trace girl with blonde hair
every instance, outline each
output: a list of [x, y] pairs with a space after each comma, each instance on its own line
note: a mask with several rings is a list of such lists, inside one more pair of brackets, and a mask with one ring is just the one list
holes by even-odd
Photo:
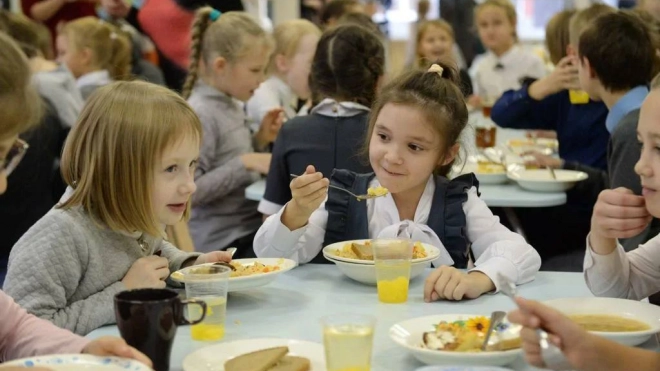
[[252, 240], [263, 219], [257, 211], [257, 203], [245, 200], [245, 188], [268, 172], [271, 155], [265, 152], [274, 140], [282, 123], [281, 109], [277, 108], [267, 113], [256, 133], [252, 134], [246, 122], [243, 103], [249, 100], [263, 81], [272, 49], [272, 40], [253, 18], [243, 12], [230, 12], [220, 15], [219, 11], [205, 6], [197, 11], [192, 33], [192, 47], [190, 72], [183, 89], [183, 95], [200, 118], [204, 132], [198, 167], [194, 178], [198, 189], [192, 200], [193, 210], [189, 226], [195, 248], [199, 251], [223, 250], [229, 247], [238, 247], [236, 257], [253, 256]]
[[85, 100], [98, 88], [117, 80], [124, 80], [130, 77], [131, 61], [131, 40], [121, 30], [107, 22], [100, 20], [95, 17], [84, 17], [65, 24], [57, 36], [56, 44], [58, 60], [66, 65], [77, 80], [77, 84]]
[[102, 87], [91, 96], [65, 145], [61, 165], [63, 177], [69, 187], [59, 204], [34, 225], [15, 245], [9, 258], [8, 272], [4, 288], [18, 303], [32, 313], [79, 334], [86, 334], [98, 327], [115, 322], [112, 300], [115, 294], [121, 291], [140, 288], [163, 288], [169, 273], [184, 266], [231, 259], [227, 253], [217, 252], [204, 255], [184, 253], [163, 239], [166, 227], [188, 218], [191, 194], [195, 191], [194, 175], [202, 134], [199, 119], [182, 98], [168, 89], [151, 84], [137, 81], [115, 83]]

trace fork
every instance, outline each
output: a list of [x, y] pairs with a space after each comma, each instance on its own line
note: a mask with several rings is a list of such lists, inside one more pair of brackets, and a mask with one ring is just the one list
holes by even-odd
[[[559, 348], [550, 342], [549, 334], [543, 329], [540, 328], [536, 330], [539, 337], [539, 344], [541, 348], [541, 355], [546, 367], [546, 368], [556, 370], [570, 370], [574, 369], [565, 357]], [[508, 297], [517, 305], [518, 305], [514, 298], [518, 295], [517, 286], [512, 282], [502, 275], [498, 274], [498, 279], [502, 293]]]
[[[380, 195], [372, 195], [366, 194], [362, 195], [358, 195], [344, 188], [338, 187], [333, 185], [329, 185], [329, 187], [335, 189], [346, 192], [347, 193], [356, 198], [358, 201], [371, 199], [385, 196], [387, 193]], [[299, 175], [291, 174], [290, 175], [291, 178], [295, 178], [299, 177]]]

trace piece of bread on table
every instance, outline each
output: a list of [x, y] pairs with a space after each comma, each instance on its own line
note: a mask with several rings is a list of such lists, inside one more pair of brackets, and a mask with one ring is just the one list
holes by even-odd
[[238, 356], [227, 361], [224, 365], [225, 371], [266, 371], [272, 368], [282, 360], [289, 351], [288, 347], [284, 346], [285, 347], [278, 347], [260, 350]]

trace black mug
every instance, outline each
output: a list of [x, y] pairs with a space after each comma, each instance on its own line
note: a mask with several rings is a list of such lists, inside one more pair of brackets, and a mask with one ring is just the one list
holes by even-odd
[[[198, 300], [182, 300], [176, 292], [168, 289], [139, 289], [119, 293], [115, 295], [114, 300], [115, 316], [120, 333], [127, 343], [142, 352], [152, 360], [155, 371], [169, 371], [170, 354], [178, 325], [195, 325], [204, 319], [206, 311], [206, 303]], [[184, 309], [187, 303], [202, 306], [202, 317], [193, 321], [186, 319], [184, 315]]]

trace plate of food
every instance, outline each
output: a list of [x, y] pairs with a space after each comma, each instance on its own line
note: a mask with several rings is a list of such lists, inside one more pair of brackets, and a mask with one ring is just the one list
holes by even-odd
[[559, 144], [557, 139], [543, 138], [538, 138], [534, 139], [530, 138], [518, 138], [514, 139], [511, 139], [506, 142], [507, 147], [511, 149], [515, 153], [519, 155], [523, 153], [533, 151], [537, 151], [547, 155], [550, 155], [556, 152], [558, 149]]
[[545, 304], [562, 312], [579, 324], [585, 329], [598, 335], [625, 345], [634, 346], [644, 343], [655, 334], [660, 332], [660, 307], [648, 303], [625, 299], [591, 297], [587, 298], [569, 298], [544, 301]]
[[[364, 240], [354, 240], [335, 243], [327, 246], [322, 250], [325, 258], [332, 261], [341, 261], [355, 264], [374, 265], [373, 255], [373, 251], [371, 247], [371, 240]], [[438, 258], [440, 254], [440, 250], [436, 247], [425, 243], [415, 242], [413, 249], [413, 258], [412, 263], [429, 262]]]
[[[344, 261], [334, 259], [326, 255], [326, 259], [334, 263], [341, 272], [348, 277], [356, 281], [369, 285], [376, 285], [377, 283], [375, 265], [349, 263]], [[414, 279], [424, 273], [426, 269], [430, 267], [431, 263], [430, 261], [423, 261], [419, 262], [411, 263], [410, 280]]]
[[264, 338], [241, 340], [221, 343], [205, 347], [190, 354], [183, 361], [183, 371], [239, 371], [251, 370], [304, 371], [326, 371], [324, 348], [321, 344], [312, 342], [289, 339]]
[[173, 281], [185, 284], [185, 274], [189, 272], [197, 274], [205, 274], [204, 267], [211, 266], [215, 264], [228, 265], [233, 270], [230, 276], [228, 291], [232, 292], [255, 288], [261, 286], [268, 284], [275, 280], [279, 274], [283, 273], [292, 269], [298, 265], [294, 260], [279, 258], [254, 258], [252, 259], [238, 259], [228, 263], [208, 263], [185, 268], [172, 273], [170, 277]]
[[510, 171], [507, 176], [511, 179], [517, 182], [519, 186], [527, 190], [538, 192], [564, 192], [574, 187], [575, 184], [588, 178], [588, 174], [580, 171], [566, 170], [554, 170], [555, 179], [549, 169], [537, 169], [535, 170], [520, 170]]
[[468, 162], [461, 166], [456, 166], [454, 169], [456, 176], [461, 174], [474, 173], [480, 184], [502, 184], [508, 181], [506, 168], [503, 164], [481, 159], [475, 162]]
[[408, 351], [421, 362], [431, 365], [503, 366], [512, 363], [522, 354], [521, 341], [519, 335], [521, 327], [510, 323], [506, 320], [497, 326], [491, 337], [486, 351], [480, 350], [489, 326], [489, 317], [465, 314], [447, 314], [423, 317], [407, 320], [396, 324], [390, 328], [389, 333], [390, 337], [395, 343]]
[[48, 355], [25, 358], [8, 362], [2, 363], [2, 367], [11, 367], [9, 366], [30, 368], [37, 367], [43, 367], [55, 371], [86, 371], [90, 370], [111, 371], [149, 371], [153, 369], [135, 360], [116, 357], [98, 356], [83, 354], [65, 354], [63, 355]]

